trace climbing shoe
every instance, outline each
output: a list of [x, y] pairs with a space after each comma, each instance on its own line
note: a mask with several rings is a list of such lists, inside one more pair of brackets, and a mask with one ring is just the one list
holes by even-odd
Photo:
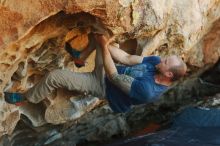
[[75, 97], [70, 98], [70, 100], [72, 103], [75, 109], [82, 112], [83, 111], [90, 111], [93, 107], [94, 109], [94, 106], [98, 104], [99, 102], [100, 104], [100, 100], [96, 97], [90, 96], [89, 97], [79, 98], [73, 98]]
[[21, 93], [16, 93], [4, 92], [5, 101], [11, 104], [14, 104], [18, 106], [22, 105], [24, 103], [25, 99], [22, 95]]

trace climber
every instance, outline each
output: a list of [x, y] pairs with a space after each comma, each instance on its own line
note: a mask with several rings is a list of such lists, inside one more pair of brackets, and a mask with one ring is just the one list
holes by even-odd
[[[66, 69], [61, 71], [61, 69], [52, 71], [33, 87], [24, 93], [11, 93], [5, 92], [5, 100], [10, 103], [14, 104], [22, 102], [26, 100], [33, 103], [37, 103], [41, 101], [56, 89], [59, 88], [63, 88], [74, 91], [86, 92], [94, 96], [107, 99], [111, 108], [115, 112], [126, 112], [130, 110], [132, 105], [154, 102], [154, 101], [158, 100], [159, 96], [172, 84], [172, 82], [178, 79], [184, 75], [186, 71], [186, 65], [180, 58], [174, 55], [162, 58], [155, 56], [144, 57], [135, 55], [130, 55], [118, 48], [116, 44], [111, 43], [112, 39], [100, 34], [96, 34], [89, 38], [91, 39], [87, 50], [91, 50], [96, 47], [95, 68], [93, 72], [81, 73], [77, 73]], [[124, 65], [115, 66], [113, 59]], [[89, 98], [84, 98], [85, 102], [88, 102]]]

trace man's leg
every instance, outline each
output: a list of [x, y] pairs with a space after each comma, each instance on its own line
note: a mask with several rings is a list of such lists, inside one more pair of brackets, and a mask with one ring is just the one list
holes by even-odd
[[[91, 73], [77, 73], [67, 70], [55, 70], [51, 72], [47, 75], [38, 83], [33, 87], [23, 94], [23, 96], [29, 100], [30, 102], [37, 103], [44, 99], [46, 97], [50, 94], [56, 89], [59, 88], [63, 88], [74, 91], [82, 92], [86, 92], [95, 96], [102, 98], [105, 96], [105, 91], [104, 74], [104, 70], [103, 65], [101, 48], [97, 48], [95, 62], [95, 68], [93, 72]], [[17, 99], [17, 95], [21, 96], [19, 95], [21, 94], [16, 94], [16, 101]], [[7, 96], [11, 97], [11, 93]]]
[[86, 92], [95, 96], [100, 96], [99, 94], [101, 93], [102, 87], [101, 89], [100, 84], [97, 80], [95, 76], [91, 73], [76, 73], [69, 70], [55, 70], [51, 72], [46, 76], [38, 83], [33, 87], [26, 92], [24, 94], [25, 98], [27, 98], [30, 102], [34, 103], [38, 103], [50, 94], [56, 89], [59, 88], [63, 88], [67, 89], [71, 91], [84, 92]]

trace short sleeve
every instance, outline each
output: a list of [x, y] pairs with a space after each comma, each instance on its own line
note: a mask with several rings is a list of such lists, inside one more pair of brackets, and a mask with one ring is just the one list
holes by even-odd
[[153, 84], [150, 80], [142, 79], [136, 79], [132, 82], [131, 89], [129, 95], [132, 99], [137, 101], [138, 102], [142, 103], [153, 102], [154, 100], [155, 95], [154, 90], [154, 86], [153, 88], [154, 82]]
[[149, 57], [144, 57], [142, 62], [143, 64], [147, 63], [151, 63], [152, 65], [156, 65], [160, 63], [161, 61], [161, 60], [159, 56], [147, 56]]

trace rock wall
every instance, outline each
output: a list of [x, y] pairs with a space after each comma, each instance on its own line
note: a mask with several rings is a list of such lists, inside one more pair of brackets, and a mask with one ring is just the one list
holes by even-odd
[[[11, 0], [0, 0], [0, 59], [0, 89], [1, 93], [0, 120], [0, 135], [10, 134], [13, 130], [20, 117], [21, 113], [25, 115], [32, 121], [33, 125], [38, 126], [48, 122], [42, 113], [38, 113], [34, 105], [25, 109], [21, 108], [5, 103], [4, 98], [3, 91], [16, 91], [23, 92], [32, 86], [48, 72], [56, 68], [69, 68], [75, 71], [91, 71], [94, 66], [93, 59], [95, 55], [94, 52], [88, 59], [88, 65], [84, 68], [78, 69], [71, 63], [71, 59], [63, 48], [65, 35], [71, 28], [76, 27], [78, 22], [81, 21], [89, 27], [94, 25], [107, 28], [116, 36], [118, 42], [121, 43], [127, 40], [131, 39], [137, 42], [136, 54], [145, 55], [158, 54], [163, 55], [172, 54], [176, 54], [182, 57], [189, 66], [202, 68], [208, 64], [217, 62], [220, 55], [219, 30], [220, 32], [220, 0], [197, 0], [156, 0], [98, 0], [94, 1], [84, 0], [25, 0], [21, 1]], [[55, 109], [50, 107], [56, 104], [56, 99], [48, 97], [49, 102], [44, 103], [45, 109]], [[63, 107], [69, 107], [69, 95], [64, 102]], [[72, 120], [71, 118], [65, 117], [65, 121]], [[59, 119], [59, 117], [54, 117], [54, 119]], [[56, 94], [55, 96], [64, 94]]]

